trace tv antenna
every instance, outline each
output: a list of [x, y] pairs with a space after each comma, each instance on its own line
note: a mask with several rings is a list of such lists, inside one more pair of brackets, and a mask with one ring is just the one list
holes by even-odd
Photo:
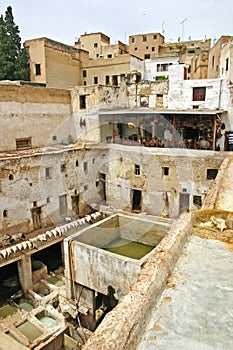
[[180, 22], [180, 23], [182, 27], [182, 41], [184, 41], [184, 24], [187, 20], [187, 18], [185, 18], [185, 19]]
[[162, 34], [166, 33], [165, 32], [164, 25], [165, 21], [163, 21], [162, 24]]

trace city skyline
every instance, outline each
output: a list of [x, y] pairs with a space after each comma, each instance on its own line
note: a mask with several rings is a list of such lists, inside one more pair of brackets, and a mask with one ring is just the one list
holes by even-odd
[[69, 45], [73, 45], [80, 35], [85, 33], [102, 32], [111, 38], [112, 44], [120, 40], [128, 44], [128, 36], [138, 34], [153, 32], [159, 32], [165, 36], [165, 42], [183, 40], [195, 40], [208, 39], [217, 40], [222, 35], [232, 35], [231, 28], [231, 19], [233, 15], [233, 7], [230, 0], [225, 0], [221, 2], [215, 0], [197, 1], [190, 0], [188, 1], [180, 0], [176, 2], [168, 1], [163, 2], [148, 0], [138, 4], [131, 0], [124, 2], [120, 0], [116, 2], [110, 1], [109, 2], [89, 0], [83, 1], [68, 0], [65, 2], [57, 2], [54, 0], [41, 1], [38, 5], [28, 0], [21, 0], [20, 3], [16, 0], [3, 0], [0, 4], [0, 13], [3, 14], [8, 6], [12, 6], [15, 23], [19, 26], [22, 42], [33, 38], [46, 37], [62, 42]]

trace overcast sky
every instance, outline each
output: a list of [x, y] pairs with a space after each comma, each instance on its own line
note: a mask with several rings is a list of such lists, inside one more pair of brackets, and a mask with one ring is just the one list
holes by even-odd
[[81, 34], [95, 32], [102, 32], [111, 38], [112, 44], [119, 40], [127, 43], [129, 35], [139, 34], [153, 32], [159, 32], [164, 34], [166, 42], [173, 41], [177, 41], [179, 36], [186, 41], [190, 37], [194, 40], [202, 39], [206, 38], [217, 39], [222, 35], [233, 35], [233, 0], [140, 0], [62, 0], [42, 0], [38, 1], [32, 0], [0, 0], [0, 13], [3, 15], [8, 5], [12, 6], [15, 23], [19, 26], [22, 41], [35, 38], [46, 37], [59, 41], [66, 44], [73, 45], [75, 41]]

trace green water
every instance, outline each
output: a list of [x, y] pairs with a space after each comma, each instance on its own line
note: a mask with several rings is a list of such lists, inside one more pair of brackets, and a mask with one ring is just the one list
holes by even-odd
[[147, 254], [152, 250], [153, 250], [154, 246], [147, 245], [139, 242], [131, 241], [122, 238], [118, 238], [110, 243], [109, 243], [107, 247], [103, 247], [104, 250], [115, 253], [119, 255], [125, 256], [130, 258], [139, 260], [140, 259]]
[[7, 320], [8, 322], [13, 323], [21, 318], [21, 316], [20, 314], [15, 308], [8, 304], [7, 304], [0, 308], [0, 316]]
[[63, 281], [55, 276], [51, 276], [47, 278], [46, 281], [51, 284], [56, 285], [54, 286], [60, 287], [64, 286], [64, 285]]
[[18, 304], [19, 307], [24, 310], [28, 312], [32, 311], [34, 308], [32, 304], [30, 303], [25, 299], [20, 299], [19, 303]]
[[48, 316], [43, 316], [39, 318], [38, 318], [41, 323], [48, 328], [52, 328], [58, 325], [57, 321], [53, 318]]
[[29, 341], [33, 342], [36, 339], [42, 335], [42, 332], [36, 327], [31, 323], [27, 321], [21, 325], [17, 327], [18, 330], [29, 339]]

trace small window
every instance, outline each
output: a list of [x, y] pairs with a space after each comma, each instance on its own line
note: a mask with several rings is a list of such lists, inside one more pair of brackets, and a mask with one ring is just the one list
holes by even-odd
[[45, 170], [45, 175], [46, 179], [51, 179], [52, 177], [52, 168], [50, 167], [46, 167]]
[[193, 101], [205, 101], [206, 91], [206, 87], [194, 87], [193, 90]]
[[156, 51], [155, 50], [155, 47], [152, 47], [152, 52]]
[[207, 179], [215, 179], [218, 173], [218, 169], [207, 169]]
[[156, 40], [157, 39], [157, 35], [153, 35], [153, 39]]
[[47, 196], [46, 201], [47, 204], [50, 203], [50, 197], [48, 197]]
[[131, 42], [134, 43], [135, 42], [135, 38], [131, 38]]
[[150, 47], [146, 46], [146, 50], [147, 49]]
[[8, 210], [3, 210], [3, 216], [4, 218], [8, 217]]
[[84, 173], [87, 173], [88, 169], [88, 164], [89, 163], [85, 162], [84, 161], [83, 166]]
[[215, 62], [215, 56], [212, 56], [212, 68], [214, 68]]
[[37, 207], [37, 201], [33, 201], [33, 207]]
[[108, 54], [107, 57], [108, 58], [112, 58], [112, 54]]
[[84, 185], [84, 191], [87, 191], [88, 189], [88, 185]]
[[94, 47], [97, 48], [98, 47], [98, 43], [94, 43]]
[[108, 75], [106, 76], [105, 77], [105, 81], [106, 85], [110, 83], [110, 76]]
[[226, 61], [226, 71], [228, 71], [229, 65], [229, 58], [227, 58]]
[[143, 42], [146, 42], [147, 40], [147, 36], [143, 36], [142, 38]]
[[169, 174], [169, 167], [162, 167], [163, 174], [164, 176], [168, 176]]
[[140, 175], [140, 165], [135, 164], [135, 175]]
[[80, 109], [86, 109], [86, 95], [80, 95], [79, 98], [80, 105]]
[[10, 181], [14, 180], [14, 178], [13, 174], [9, 174], [8, 178]]
[[85, 82], [84, 80], [84, 86], [88, 85], [87, 84], [86, 80]]
[[202, 205], [202, 197], [200, 196], [194, 195], [193, 198], [193, 204], [199, 207], [203, 206]]
[[94, 84], [98, 84], [98, 77], [94, 77]]
[[144, 59], [150, 59], [150, 54], [145, 54], [144, 57]]
[[32, 147], [31, 141], [31, 137], [27, 137], [29, 138], [24, 138], [16, 139], [16, 146], [17, 150], [24, 149], [28, 149]]
[[57, 136], [55, 135], [54, 134], [52, 138], [54, 142], [56, 139], [57, 141]]
[[95, 158], [92, 159], [92, 164], [95, 164]]
[[135, 47], [134, 50], [137, 51], [137, 47]]
[[35, 64], [35, 74], [38, 75], [36, 76], [41, 75], [41, 64]]
[[83, 70], [83, 76], [84, 78], [87, 77], [87, 71], [85, 70]]
[[77, 159], [76, 161], [76, 167], [80, 166], [79, 165], [79, 161]]
[[65, 163], [62, 163], [60, 166], [60, 171], [63, 172], [65, 171], [66, 167]]

